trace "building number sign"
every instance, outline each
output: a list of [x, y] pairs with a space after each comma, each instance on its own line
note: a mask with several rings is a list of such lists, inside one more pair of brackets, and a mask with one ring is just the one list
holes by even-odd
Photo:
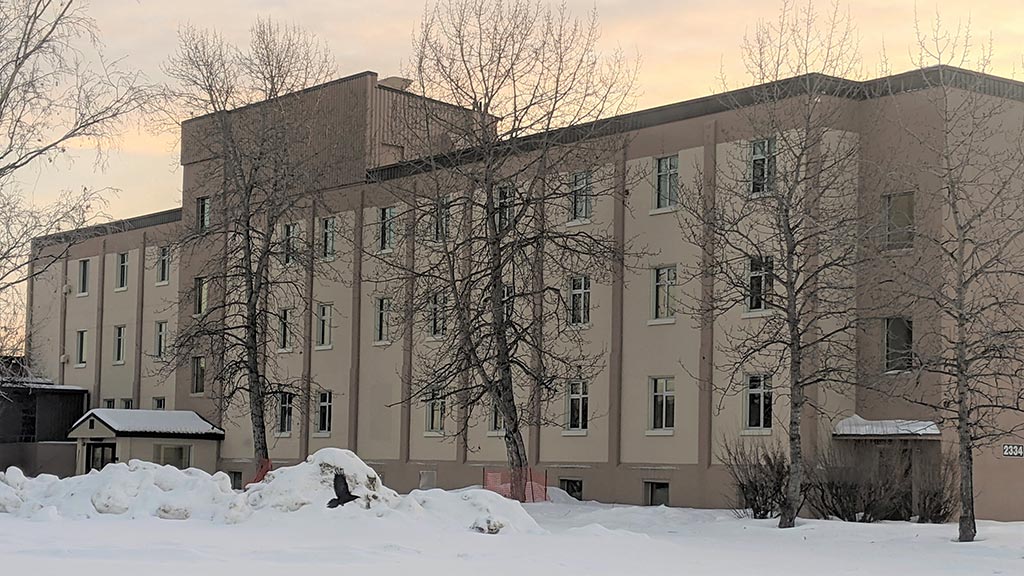
[[1002, 447], [1002, 453], [1003, 457], [1018, 458], [1024, 458], [1024, 445], [1020, 444], [1004, 444]]

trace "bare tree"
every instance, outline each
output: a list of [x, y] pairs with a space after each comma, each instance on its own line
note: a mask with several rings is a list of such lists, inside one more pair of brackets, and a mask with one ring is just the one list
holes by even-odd
[[[861, 229], [857, 203], [858, 151], [856, 136], [842, 129], [847, 103], [859, 90], [857, 83], [840, 80], [858, 76], [857, 44], [852, 25], [837, 5], [820, 14], [811, 3], [799, 6], [786, 2], [776, 21], [760, 22], [743, 43], [744, 60], [754, 88], [724, 96], [737, 121], [724, 123], [721, 136], [726, 143], [712, 171], [700, 170], [689, 190], [680, 195], [680, 222], [686, 240], [703, 250], [702, 261], [682, 266], [688, 280], [703, 283], [705, 296], [683, 304], [696, 319], [716, 325], [716, 368], [728, 377], [714, 386], [721, 399], [744, 393], [753, 385], [763, 392], [749, 408], [750, 425], [767, 428], [780, 419], [788, 434], [789, 469], [778, 522], [781, 528], [793, 527], [802, 503], [805, 457], [819, 430], [806, 426], [811, 414], [826, 415], [836, 406], [831, 397], [847, 393], [855, 378], [854, 332], [856, 313], [853, 291], [858, 239]], [[771, 408], [788, 399], [788, 418]]]
[[882, 326], [888, 342], [884, 364], [889, 373], [872, 379], [881, 391], [925, 409], [941, 426], [955, 429], [959, 474], [959, 541], [972, 541], [976, 535], [973, 474], [974, 455], [982, 448], [1024, 431], [1024, 383], [1024, 331], [1019, 320], [1024, 312], [1024, 153], [1024, 110], [1017, 83], [987, 77], [992, 46], [972, 50], [972, 35], [965, 27], [949, 32], [937, 18], [931, 30], [919, 30], [917, 59], [923, 88], [913, 105], [893, 95], [894, 118], [904, 135], [906, 154], [892, 153], [902, 163], [891, 181], [907, 215], [893, 214], [897, 237], [908, 250], [880, 252], [877, 262], [891, 279], [875, 286], [902, 309]]
[[[612, 228], [612, 212], [625, 208], [624, 138], [609, 119], [630, 105], [636, 66], [620, 52], [600, 52], [597, 13], [578, 20], [563, 5], [554, 9], [533, 1], [442, 0], [428, 7], [414, 43], [408, 74], [413, 92], [429, 98], [412, 101], [402, 115], [407, 152], [429, 155], [377, 173], [383, 188], [395, 198], [398, 209], [368, 224], [379, 244], [368, 248], [367, 278], [399, 285], [407, 305], [401, 308], [408, 341], [419, 349], [415, 369], [405, 375], [404, 402], [426, 402], [435, 415], [439, 406], [455, 407], [455, 437], [480, 420], [503, 432], [513, 498], [525, 496], [525, 471], [530, 463], [523, 433], [529, 426], [535, 439], [542, 421], [562, 420], [563, 411], [551, 416], [545, 402], [564, 393], [567, 380], [586, 382], [603, 368], [603, 349], [587, 340], [591, 291], [621, 273], [628, 246]], [[394, 230], [398, 257], [381, 254]], [[585, 406], [577, 409], [578, 426], [588, 418]]]
[[280, 365], [280, 351], [300, 344], [302, 322], [311, 303], [307, 295], [315, 266], [321, 275], [333, 273], [314, 254], [314, 233], [298, 224], [307, 221], [308, 207], [332, 163], [345, 161], [316, 137], [316, 123], [326, 117], [318, 91], [303, 90], [327, 81], [333, 72], [333, 62], [323, 42], [301, 29], [260, 19], [252, 26], [249, 46], [231, 46], [217, 32], [186, 26], [179, 30], [179, 47], [163, 68], [174, 83], [167, 89], [177, 117], [197, 117], [182, 126], [183, 157], [194, 171], [195, 188], [186, 190], [186, 197], [196, 201], [196, 213], [175, 243], [175, 249], [196, 265], [194, 283], [180, 291], [183, 322], [175, 339], [168, 370], [187, 366], [198, 354], [212, 358], [211, 366], [193, 366], [215, 383], [205, 394], [216, 399], [222, 415], [234, 410], [248, 415], [252, 427], [254, 456], [262, 468], [269, 465], [266, 414], [273, 394], [286, 403], [298, 395], [308, 404], [309, 382]]
[[49, 205], [41, 205], [24, 196], [18, 182], [18, 171], [43, 161], [53, 162], [65, 154], [69, 145], [92, 145], [101, 156], [125, 122], [151, 102], [151, 91], [140, 74], [104, 61], [98, 50], [99, 41], [95, 24], [80, 4], [69, 0], [13, 0], [0, 4], [0, 353], [7, 355], [22, 353], [27, 336], [24, 320], [24, 284], [31, 279], [61, 260], [80, 238], [68, 233], [50, 239], [49, 243], [37, 243], [33, 240], [88, 225], [102, 216], [104, 191], [87, 189], [63, 192]]

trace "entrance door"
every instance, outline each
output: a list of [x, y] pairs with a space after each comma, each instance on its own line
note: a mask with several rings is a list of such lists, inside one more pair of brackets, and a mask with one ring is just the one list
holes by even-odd
[[92, 469], [99, 470], [103, 468], [106, 464], [115, 462], [115, 443], [94, 443], [86, 445], [86, 458], [87, 472]]

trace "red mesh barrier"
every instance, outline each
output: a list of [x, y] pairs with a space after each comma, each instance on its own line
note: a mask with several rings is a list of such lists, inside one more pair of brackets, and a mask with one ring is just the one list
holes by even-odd
[[[507, 498], [519, 500], [523, 502], [540, 502], [548, 500], [547, 485], [547, 471], [541, 472], [529, 468], [523, 469], [515, 476], [510, 468], [503, 469], [483, 469], [483, 488], [497, 493]], [[514, 476], [518, 477], [523, 488], [521, 497], [516, 497], [512, 489]]]

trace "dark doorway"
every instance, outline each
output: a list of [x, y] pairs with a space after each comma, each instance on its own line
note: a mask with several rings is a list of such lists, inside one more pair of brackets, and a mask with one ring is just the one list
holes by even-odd
[[86, 461], [88, 468], [86, 472], [91, 469], [100, 470], [107, 464], [115, 462], [115, 443], [94, 443], [86, 445]]

